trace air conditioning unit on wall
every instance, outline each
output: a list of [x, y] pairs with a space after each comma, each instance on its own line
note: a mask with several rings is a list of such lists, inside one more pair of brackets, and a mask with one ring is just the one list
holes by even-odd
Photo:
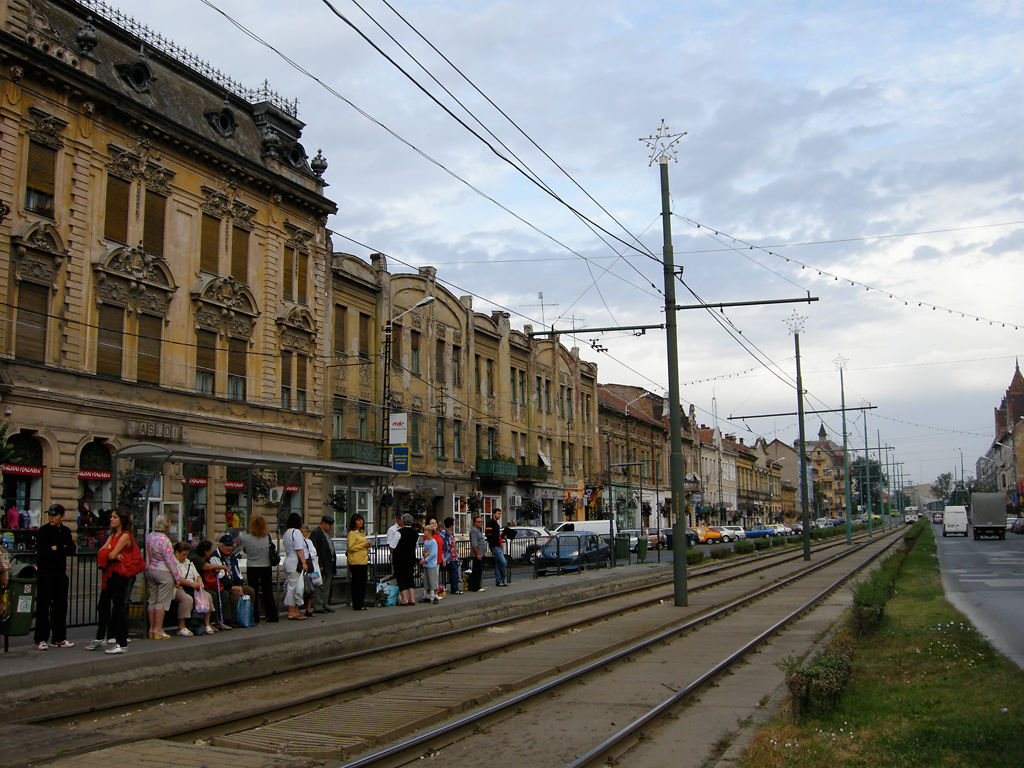
[[516, 495], [512, 495], [510, 498], [510, 506], [517, 507], [522, 505], [522, 496]]
[[274, 504], [279, 504], [283, 498], [284, 488], [280, 486], [275, 486], [270, 488], [268, 494], [268, 500]]

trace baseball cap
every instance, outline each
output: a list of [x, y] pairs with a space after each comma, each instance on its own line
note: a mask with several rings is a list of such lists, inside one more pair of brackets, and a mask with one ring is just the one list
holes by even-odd
[[235, 543], [235, 541], [231, 535], [225, 534], [219, 539], [219, 543], [233, 546]]
[[65, 515], [65, 508], [60, 504], [55, 503], [50, 506], [47, 510], [47, 515], [57, 515], [61, 516]]

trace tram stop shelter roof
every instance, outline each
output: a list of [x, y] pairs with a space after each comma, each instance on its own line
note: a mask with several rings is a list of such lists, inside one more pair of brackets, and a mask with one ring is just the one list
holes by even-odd
[[115, 453], [115, 458], [158, 459], [167, 462], [205, 463], [259, 469], [296, 470], [313, 472], [387, 476], [398, 474], [395, 470], [388, 466], [345, 462], [338, 462], [318, 459], [269, 454], [232, 451], [210, 448], [166, 445], [150, 443], [139, 443], [124, 447]]

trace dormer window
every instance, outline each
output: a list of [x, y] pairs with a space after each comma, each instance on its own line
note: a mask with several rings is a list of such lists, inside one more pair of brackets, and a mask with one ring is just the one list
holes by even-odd
[[209, 123], [217, 133], [223, 137], [228, 138], [232, 136], [237, 127], [237, 122], [231, 110], [225, 106], [220, 111], [214, 112], [207, 112], [205, 115]]
[[119, 73], [132, 89], [140, 93], [145, 93], [149, 92], [151, 85], [155, 78], [150, 67], [143, 57], [129, 64], [118, 65], [117, 69]]

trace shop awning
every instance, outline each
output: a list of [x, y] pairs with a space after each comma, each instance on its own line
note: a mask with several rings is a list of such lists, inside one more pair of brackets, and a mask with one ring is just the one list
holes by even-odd
[[338, 462], [290, 456], [232, 451], [209, 448], [140, 443], [128, 446], [115, 453], [115, 458], [157, 459], [162, 461], [212, 464], [255, 468], [300, 470], [321, 473], [330, 473], [387, 476], [397, 474], [391, 467], [349, 462]]

